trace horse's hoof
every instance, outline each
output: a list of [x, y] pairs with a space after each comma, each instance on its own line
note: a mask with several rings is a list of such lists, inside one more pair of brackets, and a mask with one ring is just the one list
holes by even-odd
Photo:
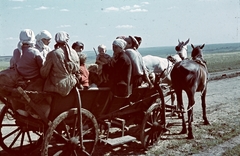
[[211, 125], [209, 121], [204, 121], [204, 125]]
[[183, 129], [179, 134], [186, 134], [187, 132], [187, 131]]

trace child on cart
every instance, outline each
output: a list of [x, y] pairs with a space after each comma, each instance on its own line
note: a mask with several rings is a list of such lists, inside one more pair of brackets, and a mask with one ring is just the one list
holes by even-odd
[[108, 81], [108, 77], [105, 76], [107, 75], [102, 74], [102, 66], [105, 64], [109, 63], [111, 60], [111, 56], [106, 53], [107, 50], [105, 45], [102, 44], [98, 46], [98, 50], [99, 54], [97, 55], [96, 62], [95, 62], [98, 66], [98, 75], [103, 78], [103, 81], [106, 82]]

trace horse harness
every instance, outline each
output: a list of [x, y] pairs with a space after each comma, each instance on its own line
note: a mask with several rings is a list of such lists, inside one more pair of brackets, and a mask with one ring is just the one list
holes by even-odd
[[[167, 68], [164, 69], [162, 73], [165, 73], [166, 71], [165, 77], [162, 78], [163, 81], [167, 76], [168, 75], [170, 74], [175, 64], [176, 62], [177, 64], [177, 60], [170, 55], [168, 57], [167, 55], [168, 64]], [[172, 66], [170, 68], [170, 62], [172, 62]]]
[[[166, 68], [163, 70], [161, 75], [162, 75], [166, 72], [165, 76], [161, 79], [163, 80], [166, 79], [167, 75], [169, 75], [171, 72], [175, 63], [176, 63], [176, 61], [172, 56], [168, 56], [167, 58], [168, 62], [168, 64], [167, 68]], [[173, 66], [171, 68], [170, 66], [170, 62], [172, 62]]]

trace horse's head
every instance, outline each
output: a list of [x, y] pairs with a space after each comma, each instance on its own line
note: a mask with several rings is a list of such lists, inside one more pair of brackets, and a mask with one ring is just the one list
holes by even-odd
[[194, 47], [191, 43], [191, 46], [193, 49], [191, 53], [191, 56], [194, 61], [196, 58], [202, 58], [203, 60], [203, 57], [202, 50], [205, 45], [204, 43], [202, 46], [198, 46]]
[[178, 42], [179, 42], [177, 46], [175, 47], [175, 51], [176, 50], [178, 55], [182, 58], [182, 60], [187, 58], [187, 44], [188, 44], [190, 39], [189, 39], [185, 42], [182, 41], [181, 43], [179, 39], [178, 38]]

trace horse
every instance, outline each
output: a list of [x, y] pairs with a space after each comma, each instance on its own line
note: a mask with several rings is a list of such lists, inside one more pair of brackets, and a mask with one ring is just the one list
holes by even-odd
[[149, 72], [160, 73], [164, 72], [162, 75], [162, 83], [165, 83], [171, 86], [171, 82], [170, 73], [172, 68], [175, 63], [187, 58], [187, 44], [188, 44], [190, 39], [184, 42], [180, 42], [179, 38], [178, 40], [178, 44], [175, 48], [175, 50], [178, 52], [174, 55], [168, 56], [167, 58], [163, 58], [156, 56], [149, 55], [143, 56], [143, 61], [145, 65]]
[[[186, 124], [184, 117], [184, 109], [182, 97], [182, 91], [185, 91], [187, 95], [188, 99], [188, 105], [187, 109], [188, 117], [188, 139], [192, 139], [194, 138], [192, 130], [193, 112], [193, 107], [195, 103], [195, 101], [194, 97], [196, 92], [201, 92], [201, 97], [203, 116], [204, 124], [206, 125], [210, 124], [207, 118], [206, 113], [206, 96], [207, 88], [208, 76], [208, 72], [206, 67], [206, 63], [203, 58], [201, 49], [202, 50], [205, 44], [201, 45], [203, 46], [198, 46], [194, 47], [191, 43], [192, 51], [192, 55], [193, 59], [192, 60], [188, 59], [186, 59], [180, 62], [177, 62], [174, 66], [170, 74], [172, 82], [172, 86], [176, 94], [177, 98], [177, 105], [181, 112], [182, 120], [182, 130], [179, 134], [185, 134], [187, 133]], [[193, 56], [194, 53], [194, 58]]]

